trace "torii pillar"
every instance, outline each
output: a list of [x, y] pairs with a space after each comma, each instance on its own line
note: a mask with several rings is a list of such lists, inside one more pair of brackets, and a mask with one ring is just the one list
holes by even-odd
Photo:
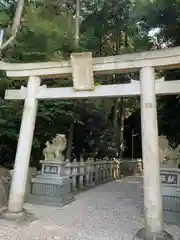
[[38, 102], [36, 98], [36, 94], [38, 89], [40, 85], [41, 79], [35, 76], [30, 76], [28, 82], [23, 112], [20, 130], [17, 149], [15, 160], [14, 170], [12, 180], [9, 198], [8, 207], [3, 213], [3, 216], [8, 219], [15, 219], [23, 216], [25, 213], [23, 209], [24, 199], [25, 192], [29, 166], [30, 157], [33, 138], [37, 111]]
[[155, 90], [154, 67], [143, 67], [140, 71], [141, 97], [141, 121], [142, 143], [142, 149], [144, 172], [144, 212], [145, 228], [139, 230], [133, 240], [173, 240], [172, 236], [164, 230], [163, 217], [163, 212], [162, 199], [161, 188], [160, 167], [159, 154], [158, 131], [157, 117], [156, 96]]

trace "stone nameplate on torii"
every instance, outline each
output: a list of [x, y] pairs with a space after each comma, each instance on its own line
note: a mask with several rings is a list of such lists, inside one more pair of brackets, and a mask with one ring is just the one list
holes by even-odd
[[71, 56], [72, 71], [73, 81], [74, 90], [79, 91], [85, 91], [94, 90], [94, 81], [93, 77], [92, 60], [92, 56], [91, 52], [86, 52], [82, 53], [72, 53]]

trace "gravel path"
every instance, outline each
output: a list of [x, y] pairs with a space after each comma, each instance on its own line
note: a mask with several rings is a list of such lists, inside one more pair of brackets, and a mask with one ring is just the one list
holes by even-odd
[[[131, 240], [136, 231], [143, 226], [143, 220], [141, 216], [142, 208], [142, 203], [140, 178], [126, 178], [121, 180], [115, 181], [95, 188], [89, 191], [83, 192], [76, 196], [76, 201], [62, 208], [47, 207], [28, 204], [25, 204], [25, 208], [30, 212], [34, 214], [38, 220], [33, 221], [29, 225], [21, 227], [0, 226], [0, 240], [56, 240], [60, 239], [63, 240]], [[173, 234], [176, 240], [180, 239], [180, 228], [176, 226], [166, 226], [166, 229], [172, 234]]]

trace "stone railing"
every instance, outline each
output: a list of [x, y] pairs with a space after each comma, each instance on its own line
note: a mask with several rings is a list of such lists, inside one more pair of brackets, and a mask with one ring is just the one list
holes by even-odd
[[[71, 180], [71, 191], [74, 193], [78, 192], [82, 190], [90, 188], [95, 186], [101, 184], [120, 178], [121, 174], [120, 173], [120, 161], [116, 159], [110, 160], [98, 160], [94, 161], [93, 159], [87, 159], [85, 162], [82, 158], [80, 162], [77, 162], [75, 158], [72, 162], [71, 162], [67, 159], [64, 166], [65, 176], [68, 176]], [[37, 177], [35, 176], [41, 175], [40, 174], [39, 170], [38, 172], [35, 167], [30, 167], [29, 170], [27, 182], [26, 187], [26, 191], [25, 198], [27, 199], [28, 196], [32, 187], [32, 178]], [[13, 170], [11, 170], [11, 175], [13, 174]]]
[[120, 178], [120, 161], [116, 160], [102, 160], [94, 161], [93, 159], [89, 159], [85, 161], [82, 158], [80, 162], [77, 162], [75, 158], [71, 163], [69, 160], [66, 160], [65, 168], [65, 172], [66, 176], [69, 176], [72, 180], [72, 191], [75, 192], [78, 190], [82, 190], [86, 188], [94, 187], [96, 185], [100, 184], [116, 179]]
[[[142, 159], [133, 159], [135, 160], [124, 159], [120, 161], [114, 158], [115, 159], [109, 160], [96, 160], [96, 161], [91, 158], [85, 161], [82, 159], [78, 163], [75, 158], [71, 163], [68, 159], [66, 159], [64, 167], [66, 177], [67, 175], [71, 180], [71, 188], [72, 192], [75, 192], [90, 188], [100, 184], [106, 183], [106, 182], [114, 180], [124, 176], [125, 175], [123, 171], [124, 165], [126, 169], [128, 169], [135, 170], [137, 165], [141, 163]], [[26, 192], [26, 196], [28, 195], [29, 191], [30, 188], [31, 190], [31, 179], [37, 175], [38, 175], [38, 173], [34, 167], [33, 168], [29, 168], [29, 172], [27, 181]]]
[[[85, 161], [82, 159], [78, 163], [75, 158], [72, 162], [67, 159], [64, 166], [65, 174], [67, 176], [72, 180], [71, 187], [72, 192], [75, 192], [90, 188], [95, 186], [101, 184], [117, 179], [125, 175], [123, 171], [124, 165], [127, 170], [133, 172], [134, 173], [137, 166], [141, 165], [142, 160], [140, 159], [128, 160], [130, 159], [124, 159], [120, 161], [114, 158], [115, 159], [109, 160], [96, 160], [96, 161], [91, 158]], [[30, 167], [28, 176], [27, 185], [26, 195], [28, 194], [31, 184], [31, 179], [39, 172], [36, 172], [35, 168], [31, 168]]]
[[[98, 185], [101, 184], [118, 179], [124, 175], [123, 170], [124, 165], [130, 166], [130, 168], [134, 169], [134, 173], [139, 171], [135, 171], [136, 168], [140, 168], [142, 160], [140, 159], [129, 160], [127, 159], [120, 160], [116, 159], [109, 159], [95, 160], [92, 158], [90, 158], [85, 161], [82, 158], [78, 163], [75, 158], [72, 162], [68, 160], [64, 161], [62, 165], [64, 173], [62, 176], [63, 177], [64, 175], [70, 179], [69, 186], [66, 190], [72, 195], [72, 196], [77, 193], [85, 189], [89, 189]], [[43, 167], [40, 172], [35, 169], [31, 167], [29, 170], [27, 182], [26, 186], [25, 201], [26, 201], [38, 204], [41, 203], [47, 205], [52, 203], [47, 201], [50, 199], [54, 199], [52, 204], [57, 204], [57, 206], [64, 206], [63, 197], [58, 197], [65, 193], [61, 190], [66, 188], [60, 188], [60, 182], [58, 181], [58, 177], [51, 174], [50, 175], [44, 173]], [[39, 191], [43, 191], [43, 198], [41, 195]], [[50, 163], [53, 164], [58, 165], [58, 163]], [[54, 191], [56, 194], [53, 195]], [[13, 174], [13, 171], [10, 172]]]

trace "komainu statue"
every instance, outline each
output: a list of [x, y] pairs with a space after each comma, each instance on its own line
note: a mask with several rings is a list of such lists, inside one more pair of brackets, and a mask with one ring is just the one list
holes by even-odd
[[175, 149], [173, 149], [170, 145], [168, 140], [166, 136], [159, 136], [159, 152], [160, 160], [160, 164], [167, 164], [167, 167], [172, 167], [176, 168], [177, 166], [178, 160], [180, 156], [180, 145]]
[[56, 136], [51, 142], [51, 144], [48, 140], [46, 143], [46, 147], [43, 151], [44, 159], [47, 160], [58, 160], [63, 161], [64, 159], [64, 155], [63, 157], [62, 153], [66, 148], [67, 141], [66, 138], [65, 134], [56, 134]]

